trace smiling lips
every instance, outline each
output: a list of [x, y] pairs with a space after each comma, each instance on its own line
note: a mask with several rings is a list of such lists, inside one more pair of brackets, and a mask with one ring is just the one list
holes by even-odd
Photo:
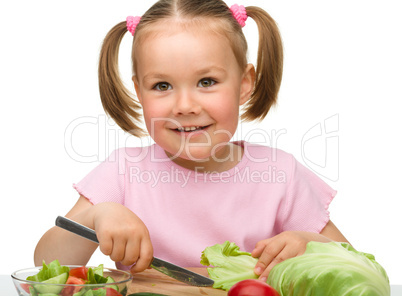
[[205, 126], [192, 126], [178, 127], [176, 130], [180, 132], [190, 132], [199, 131], [204, 129], [208, 127], [209, 125]]

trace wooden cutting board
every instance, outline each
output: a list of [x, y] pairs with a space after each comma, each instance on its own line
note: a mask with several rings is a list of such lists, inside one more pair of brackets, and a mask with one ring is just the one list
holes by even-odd
[[[196, 295], [211, 296], [218, 296], [227, 295], [227, 292], [219, 289], [215, 289], [211, 287], [198, 287], [192, 286], [182, 283], [159, 272], [153, 269], [148, 269], [140, 273], [135, 274], [133, 280], [129, 286], [128, 290], [128, 294], [132, 293], [145, 292], [150, 292], [163, 294], [167, 295], [182, 296]], [[207, 272], [205, 268], [189, 268], [189, 269], [202, 275], [207, 276]]]

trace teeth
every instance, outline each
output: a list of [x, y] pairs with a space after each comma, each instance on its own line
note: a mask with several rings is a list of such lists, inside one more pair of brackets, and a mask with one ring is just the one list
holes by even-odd
[[181, 131], [185, 131], [187, 132], [196, 130], [200, 128], [199, 126], [193, 126], [191, 127], [179, 127], [178, 130]]

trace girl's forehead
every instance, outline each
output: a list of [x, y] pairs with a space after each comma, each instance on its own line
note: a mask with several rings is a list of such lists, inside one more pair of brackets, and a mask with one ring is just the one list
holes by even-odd
[[[135, 34], [132, 55], [134, 72], [137, 72], [138, 52], [143, 46], [148, 47], [149, 43], [155, 44], [155, 39], [162, 38], [166, 43], [170, 43], [169, 37], [172, 37], [173, 42], [179, 42], [175, 37], [180, 36], [188, 35], [191, 40], [195, 37], [200, 40], [192, 42], [200, 42], [210, 44], [214, 41], [219, 48], [227, 53], [233, 53], [240, 68], [244, 68], [247, 62], [246, 54], [247, 46], [243, 46], [243, 44], [236, 34], [230, 30], [230, 25], [225, 20], [209, 17], [202, 17], [189, 19], [174, 16], [169, 18], [161, 19], [143, 26]], [[181, 39], [180, 42], [186, 42], [186, 40]]]
[[156, 37], [162, 35], [167, 36], [174, 35], [181, 32], [187, 32], [197, 34], [195, 35], [201, 34], [212, 35], [216, 34], [220, 35], [224, 35], [225, 30], [223, 27], [222, 21], [220, 21], [215, 18], [194, 18], [192, 19], [176, 17], [172, 17], [170, 18], [162, 19], [154, 22], [142, 28], [140, 32], [138, 32], [138, 39], [142, 39]]
[[178, 27], [171, 26], [169, 29], [164, 29], [156, 35], [147, 35], [143, 42], [139, 43], [133, 56], [134, 60], [134, 70], [138, 77], [150, 77], [155, 74], [174, 77], [192, 77], [198, 73], [205, 73], [207, 69], [218, 68], [235, 73], [240, 68], [227, 39], [215, 34], [197, 34], [192, 30], [183, 30]]
[[138, 42], [134, 53], [141, 56], [148, 55], [152, 52], [156, 55], [161, 56], [169, 54], [167, 53], [173, 54], [176, 52], [189, 52], [210, 51], [214, 50], [217, 55], [219, 50], [219, 52], [224, 52], [226, 54], [231, 51], [228, 39], [224, 38], [215, 32], [211, 30], [194, 26], [183, 29], [183, 27], [177, 24], [167, 25], [161, 24], [153, 30], [143, 35], [142, 40]]

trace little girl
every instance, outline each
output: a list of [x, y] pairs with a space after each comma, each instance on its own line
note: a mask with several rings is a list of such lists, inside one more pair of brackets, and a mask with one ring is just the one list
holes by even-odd
[[[347, 241], [341, 233], [329, 219], [328, 207], [336, 192], [287, 153], [277, 149], [251, 144], [244, 141], [231, 142], [240, 118], [250, 121], [263, 119], [276, 101], [281, 82], [283, 53], [280, 34], [274, 20], [261, 8], [234, 5], [230, 9], [222, 0], [160, 0], [141, 17], [131, 17], [115, 26], [105, 38], [100, 55], [99, 80], [101, 98], [105, 111], [126, 131], [139, 137], [146, 133], [139, 128], [141, 108], [148, 133], [156, 143], [147, 147], [118, 149], [74, 187], [81, 196], [66, 216], [95, 230], [100, 243], [100, 250], [116, 262], [117, 267], [139, 272], [149, 267], [153, 255], [182, 266], [199, 266], [200, 256], [205, 247], [230, 240], [259, 259], [254, 271], [264, 281], [274, 265], [288, 258], [303, 254], [309, 241]], [[86, 264], [97, 247], [94, 243], [55, 227], [44, 233], [35, 250], [35, 264], [56, 259], [65, 264]], [[118, 57], [120, 41], [128, 30], [133, 36], [132, 56], [133, 68], [133, 79], [137, 100], [125, 88], [119, 76]], [[260, 35], [256, 68], [246, 62], [247, 44], [242, 29], [249, 16], [256, 22]]]

